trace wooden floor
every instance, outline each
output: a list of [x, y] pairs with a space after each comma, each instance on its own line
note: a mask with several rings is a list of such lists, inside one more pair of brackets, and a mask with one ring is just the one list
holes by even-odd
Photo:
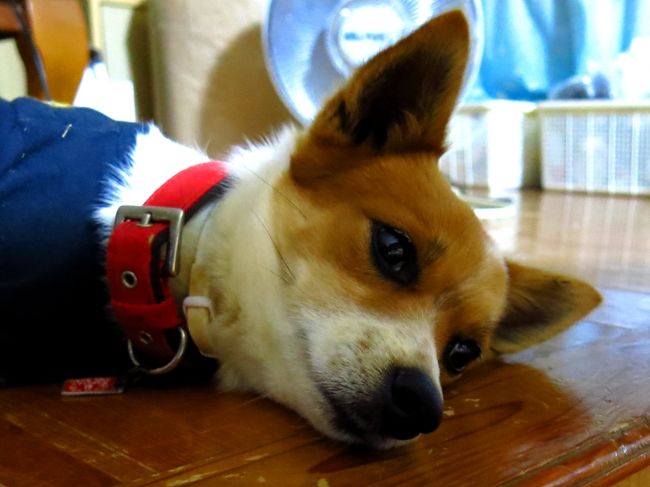
[[11, 486], [61, 485], [82, 486], [126, 484], [143, 485], [273, 485], [290, 486], [391, 485], [482, 486], [501, 485], [610, 485], [650, 465], [650, 200], [530, 192], [520, 196], [517, 217], [486, 224], [503, 249], [525, 261], [573, 273], [591, 280], [605, 294], [605, 305], [566, 333], [534, 349], [480, 366], [447, 390], [443, 425], [435, 432], [406, 447], [382, 453], [353, 448], [324, 439], [297, 415], [267, 400], [253, 396], [216, 394], [207, 386], [167, 389], [131, 389], [125, 395], [93, 398], [61, 398], [56, 385], [0, 390], [0, 484]]

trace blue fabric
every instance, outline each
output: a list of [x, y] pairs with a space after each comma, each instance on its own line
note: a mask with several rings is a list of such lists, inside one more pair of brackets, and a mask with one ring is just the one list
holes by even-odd
[[126, 156], [133, 147], [137, 133], [147, 130], [146, 126], [114, 121], [93, 110], [77, 108], [55, 108], [32, 99], [24, 98], [12, 102], [0, 101], [0, 138], [3, 147], [0, 157], [0, 291], [1, 293], [72, 270], [88, 259], [95, 260], [94, 243], [97, 239], [92, 221], [92, 211], [98, 207], [100, 195], [113, 167], [126, 167]]
[[[106, 291], [103, 284], [102, 249], [92, 214], [99, 204], [107, 180], [115, 167], [127, 168], [127, 155], [134, 146], [137, 134], [149, 130], [146, 125], [114, 121], [93, 110], [81, 108], [56, 108], [28, 97], [9, 102], [0, 99], [0, 314], [0, 377], [11, 375], [22, 359], [32, 362], [48, 357], [50, 347], [58, 356], [79, 353], [79, 344], [51, 342], [44, 350], [38, 349], [29, 335], [36, 333], [56, 339], [56, 321], [63, 321], [68, 330], [74, 329], [80, 342], [107, 331], [98, 331], [105, 323]], [[90, 348], [82, 353], [95, 354], [98, 350]]]
[[626, 51], [635, 37], [650, 36], [650, 0], [482, 0], [485, 22], [485, 40], [483, 58], [478, 77], [470, 98], [500, 98], [520, 100], [538, 100], [546, 98], [550, 89], [558, 83], [578, 74], [586, 74], [599, 66], [605, 66], [611, 63], [619, 53]]

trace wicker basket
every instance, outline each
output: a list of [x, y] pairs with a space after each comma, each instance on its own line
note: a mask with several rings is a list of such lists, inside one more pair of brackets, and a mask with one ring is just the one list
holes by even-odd
[[440, 168], [452, 183], [458, 186], [487, 188], [494, 192], [525, 187], [539, 187], [539, 138], [535, 104], [526, 102], [506, 101], [495, 100], [479, 104], [469, 104], [460, 106], [455, 112], [450, 124], [448, 137], [449, 149], [440, 160]]
[[587, 102], [545, 102], [539, 104], [538, 111], [541, 129], [542, 183], [543, 188], [575, 191], [629, 194], [633, 195], [650, 194], [650, 102], [625, 103], [609, 101]]

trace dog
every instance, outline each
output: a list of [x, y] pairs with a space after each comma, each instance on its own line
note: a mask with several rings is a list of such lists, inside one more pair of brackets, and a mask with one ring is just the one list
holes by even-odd
[[[183, 302], [191, 336], [202, 355], [218, 360], [217, 383], [222, 391], [254, 391], [296, 410], [326, 437], [388, 449], [435, 430], [443, 416], [443, 387], [494, 353], [513, 352], [552, 337], [590, 312], [602, 299], [594, 288], [581, 280], [517, 264], [501, 255], [472, 210], [453, 190], [436, 165], [444, 151], [446, 128], [461, 89], [469, 51], [469, 29], [463, 14], [455, 10], [430, 20], [408, 36], [369, 60], [330, 98], [307, 130], [285, 127], [267, 143], [235, 149], [215, 170], [225, 173], [215, 179], [218, 194], [185, 222], [179, 253], [180, 268], [163, 276], [177, 310]], [[97, 246], [107, 251], [109, 277], [91, 283], [85, 274], [74, 277], [72, 292], [60, 283], [41, 286], [40, 294], [56, 294], [55, 304], [45, 305], [36, 292], [28, 295], [1, 336], [4, 348], [20, 348], [24, 339], [32, 352], [27, 359], [12, 355], [24, 365], [49, 352], [47, 364], [39, 366], [40, 373], [72, 354], [87, 360], [99, 353], [87, 344], [51, 350], [47, 342], [65, 331], [40, 336], [48, 326], [19, 322], [37, 311], [43, 320], [70, 305], [78, 315], [88, 300], [84, 289], [109, 282], [113, 301], [144, 279], [113, 264], [111, 246], [120, 221], [148, 228], [152, 223], [119, 216], [120, 208], [143, 205], [166, 181], [209, 160], [201, 151], [172, 142], [154, 127], [136, 128], [129, 156], [109, 172], [94, 207], [88, 210]], [[40, 241], [65, 221], [67, 212], [61, 209], [53, 227], [30, 225], [29, 242]], [[126, 356], [124, 341], [108, 330], [101, 339], [120, 344], [104, 354]], [[59, 265], [58, 249], [41, 250], [41, 266]], [[129, 335], [131, 345], [145, 345], [156, 340], [152, 332]], [[4, 310], [15, 306], [16, 297], [4, 283]], [[96, 291], [100, 312], [105, 314], [106, 292]], [[77, 128], [70, 123], [57, 140], [71, 137]], [[22, 327], [27, 330], [18, 340], [5, 330]], [[4, 361], [0, 372], [16, 370], [16, 362]], [[143, 360], [138, 351], [130, 348], [131, 359]], [[93, 328], [85, 317], [79, 328]], [[202, 175], [190, 187], [205, 183]], [[59, 275], [71, 272], [57, 266]]]

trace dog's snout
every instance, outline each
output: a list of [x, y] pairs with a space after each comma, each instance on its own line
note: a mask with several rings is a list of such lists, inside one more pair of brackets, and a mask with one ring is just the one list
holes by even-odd
[[410, 439], [421, 433], [428, 433], [434, 431], [441, 422], [443, 409], [443, 401], [441, 393], [428, 375], [416, 368], [398, 368], [387, 374], [383, 390], [383, 398], [381, 424], [381, 430], [383, 434], [402, 440]]

